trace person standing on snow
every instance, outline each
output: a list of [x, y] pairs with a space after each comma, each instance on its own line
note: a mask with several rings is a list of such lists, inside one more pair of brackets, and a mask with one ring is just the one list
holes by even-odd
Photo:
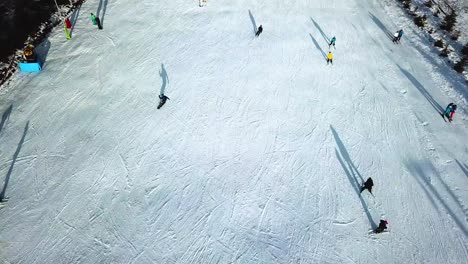
[[335, 45], [336, 41], [336, 37], [334, 36], [330, 41], [329, 45], [329, 49], [331, 45], [335, 46], [333, 47], [336, 48]]
[[96, 16], [92, 13], [90, 13], [90, 18], [93, 24], [93, 25], [97, 25], [96, 18]]
[[397, 39], [399, 42], [403, 34], [403, 30], [401, 28], [398, 32], [398, 39]]
[[257, 32], [256, 33], [256, 37], [257, 37], [262, 33], [263, 29], [262, 25], [261, 24], [258, 28]]
[[400, 40], [403, 34], [403, 30], [401, 29], [397, 31], [394, 35], [393, 42], [398, 43]]
[[373, 232], [378, 233], [384, 232], [385, 229], [387, 229], [388, 221], [384, 220], [380, 220], [380, 224], [379, 225], [375, 230], [375, 231]]
[[372, 188], [374, 184], [373, 185], [373, 181], [371, 177], [369, 177], [361, 188], [360, 191], [361, 194], [362, 192], [362, 191], [366, 189], [372, 194]]
[[69, 31], [67, 27], [67, 26], [66, 22], [64, 25], [64, 29], [66, 36], [67, 40], [70, 40], [71, 38], [70, 32]]
[[157, 109], [159, 109], [165, 104], [168, 99], [170, 100], [170, 98], [169, 98], [163, 94], [161, 94], [160, 96], [159, 94], [160, 101], [158, 106]]
[[444, 119], [446, 117], [448, 118], [451, 123], [452, 120], [454, 115], [457, 108], [457, 105], [453, 103], [450, 103], [446, 108], [443, 114]]
[[329, 63], [333, 64], [333, 55], [331, 51], [330, 50], [327, 56], [327, 66]]

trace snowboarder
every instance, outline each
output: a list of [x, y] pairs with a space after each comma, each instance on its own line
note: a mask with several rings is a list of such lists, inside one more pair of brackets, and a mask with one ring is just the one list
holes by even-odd
[[374, 184], [373, 185], [373, 181], [371, 177], [369, 177], [363, 185], [360, 190], [360, 193], [362, 193], [362, 191], [366, 189], [372, 194], [372, 188]]
[[159, 109], [165, 104], [168, 99], [170, 100], [170, 98], [169, 98], [163, 94], [160, 94], [159, 96], [160, 100], [159, 104], [157, 108], [158, 109]]
[[92, 20], [93, 25], [97, 25], [96, 18], [96, 17], [92, 12], [90, 15], [91, 22]]
[[384, 232], [385, 229], [387, 229], [388, 221], [384, 220], [380, 220], [380, 224], [379, 225], [375, 230], [375, 231], [373, 232], [378, 233]]
[[457, 105], [453, 103], [450, 103], [446, 108], [443, 114], [444, 120], [446, 116], [448, 118], [451, 123], [452, 120], [454, 115], [457, 108]]
[[327, 56], [327, 66], [329, 63], [333, 64], [333, 55], [331, 51], [330, 50]]
[[335, 46], [333, 47], [336, 48], [335, 45], [336, 41], [336, 37], [333, 37], [330, 41], [329, 45], [329, 49], [331, 45]]
[[258, 28], [257, 32], [256, 33], [256, 37], [257, 37], [262, 33], [263, 29], [262, 25], [261, 24]]

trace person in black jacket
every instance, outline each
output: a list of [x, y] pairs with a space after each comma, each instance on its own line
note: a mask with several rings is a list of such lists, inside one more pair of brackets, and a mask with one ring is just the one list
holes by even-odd
[[170, 100], [170, 98], [169, 98], [163, 94], [161, 94], [160, 96], [159, 94], [160, 101], [158, 106], [157, 109], [159, 109], [165, 104], [168, 99]]
[[387, 230], [387, 226], [388, 222], [385, 220], [380, 220], [380, 224], [379, 225], [374, 232], [377, 233], [385, 232], [384, 231], [386, 228]]
[[361, 188], [360, 191], [361, 194], [362, 192], [362, 191], [366, 189], [372, 194], [373, 181], [372, 178], [369, 177]]
[[257, 37], [262, 33], [263, 29], [262, 25], [260, 25], [256, 33], [256, 37]]

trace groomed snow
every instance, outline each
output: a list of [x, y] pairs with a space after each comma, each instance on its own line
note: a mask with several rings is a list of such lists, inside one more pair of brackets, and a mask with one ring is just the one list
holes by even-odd
[[[197, 0], [148, 1], [112, 1], [101, 3], [103, 31], [92, 25], [88, 15], [99, 7], [99, 0], [88, 0], [80, 9], [71, 40], [67, 41], [61, 27], [55, 30], [39, 49], [46, 61], [41, 74], [17, 74], [9, 85], [0, 89], [0, 178], [7, 201], [0, 210], [0, 263], [435, 263], [464, 263], [468, 258], [468, 149], [466, 85], [433, 51], [412, 23], [392, 1], [341, 0], [249, 1], [209, 0], [207, 6], [200, 8]], [[438, 113], [450, 102], [458, 103], [459, 108], [453, 123], [446, 123]], [[334, 64], [327, 66], [322, 53], [328, 53], [326, 38], [337, 37]], [[359, 195], [358, 185], [369, 176], [374, 180], [374, 198], [366, 191]], [[393, 32], [402, 27], [405, 31], [401, 45], [392, 44], [384, 31]], [[382, 219], [389, 220], [389, 232], [376, 235], [368, 233]], [[156, 109], [161, 88], [170, 99], [160, 110]], [[258, 39], [254, 37], [254, 24], [265, 29]]]

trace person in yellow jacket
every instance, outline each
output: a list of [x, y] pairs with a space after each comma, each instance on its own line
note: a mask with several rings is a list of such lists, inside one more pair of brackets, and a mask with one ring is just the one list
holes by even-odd
[[327, 66], [329, 63], [333, 64], [333, 55], [331, 51], [330, 50], [327, 56]]

